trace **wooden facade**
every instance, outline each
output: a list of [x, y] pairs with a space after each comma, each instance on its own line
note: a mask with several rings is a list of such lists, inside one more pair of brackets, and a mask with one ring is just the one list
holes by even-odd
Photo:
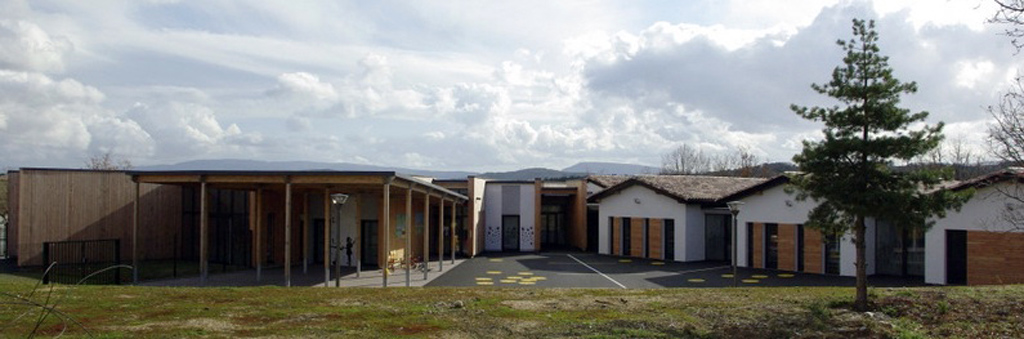
[[[43, 265], [42, 248], [44, 242], [77, 240], [120, 239], [122, 258], [132, 259], [132, 229], [134, 214], [135, 186], [130, 177], [119, 171], [55, 170], [49, 169], [23, 169], [12, 174], [11, 194], [12, 210], [12, 255], [18, 256], [18, 266]], [[146, 260], [172, 258], [175, 254], [174, 239], [178, 238], [181, 224], [181, 191], [180, 187], [147, 184], [140, 187], [140, 210], [144, 215], [140, 220], [139, 246], [147, 250], [139, 255]]]
[[977, 231], [967, 231], [967, 285], [1019, 284], [1024, 282], [1024, 233]]

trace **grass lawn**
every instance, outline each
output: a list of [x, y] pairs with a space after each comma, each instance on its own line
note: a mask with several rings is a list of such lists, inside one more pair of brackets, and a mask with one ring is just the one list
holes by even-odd
[[[878, 337], [916, 338], [921, 337], [1024, 337], [1024, 286], [974, 287], [877, 288], [872, 290], [876, 312], [858, 313], [846, 309], [853, 295], [853, 288], [746, 288], [627, 290], [589, 289], [420, 288], [354, 288], [348, 289], [257, 287], [235, 288], [184, 288], [111, 286], [45, 286], [34, 289], [35, 280], [0, 273], [0, 337], [24, 337], [33, 332], [42, 309], [17, 304], [25, 300], [52, 305], [83, 325], [70, 324], [64, 336], [129, 337], [174, 337], [191, 336], [238, 337], [294, 336], [311, 337], [387, 337], [400, 336], [465, 338], [488, 337], [593, 337], [597, 338], [652, 337], [764, 338], [797, 337], [819, 338]], [[59, 334], [64, 326], [53, 314], [44, 320], [35, 333], [49, 336]]]

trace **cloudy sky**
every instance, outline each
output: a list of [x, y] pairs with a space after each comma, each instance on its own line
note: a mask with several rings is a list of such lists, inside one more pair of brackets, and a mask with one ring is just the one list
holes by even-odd
[[0, 0], [0, 166], [7, 168], [34, 166], [81, 167], [90, 156], [110, 152], [141, 166], [218, 158], [347, 162], [429, 169], [486, 171], [538, 167], [562, 168], [584, 160], [660, 165], [661, 154], [684, 143], [712, 152], [748, 147], [765, 160], [787, 161], [800, 150], [800, 140], [816, 137], [821, 125], [801, 120], [788, 106], [833, 104], [810, 89], [810, 83], [824, 83], [842, 56], [834, 41], [849, 38], [851, 18], [876, 18], [882, 47], [900, 79], [919, 83], [919, 92], [903, 100], [910, 109], [931, 111], [930, 122], [945, 121], [947, 136], [981, 145], [989, 118], [983, 107], [993, 104], [1017, 73], [1020, 59], [999, 26], [985, 23], [995, 12], [990, 0], [860, 1], [695, 0], [691, 1], [288, 1], [144, 1], [34, 1]]

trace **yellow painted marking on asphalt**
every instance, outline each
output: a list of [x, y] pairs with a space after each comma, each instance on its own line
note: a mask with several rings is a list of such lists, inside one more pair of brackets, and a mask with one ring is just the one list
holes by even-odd
[[500, 271], [488, 271], [485, 273], [492, 275], [499, 275], [503, 273]]
[[629, 259], [620, 259], [619, 262], [622, 263], [630, 263], [633, 261]]
[[517, 280], [505, 279], [500, 280], [501, 283], [513, 284], [517, 283]]
[[781, 278], [793, 278], [794, 276], [794, 274], [789, 274], [786, 273], [782, 274], [778, 274], [778, 277]]
[[523, 277], [517, 276], [510, 276], [506, 277], [506, 279], [523, 279]]
[[665, 264], [664, 262], [654, 261], [656, 262], [651, 262], [651, 266], [652, 265], [660, 266]]
[[517, 274], [525, 276], [531, 276], [535, 274], [532, 272], [520, 272]]
[[706, 281], [703, 279], [697, 278], [693, 278], [695, 279], [689, 279], [686, 281], [693, 283], [702, 283]]
[[489, 259], [490, 262], [501, 262], [504, 260], [500, 259]]
[[495, 283], [488, 281], [479, 281], [475, 283], [478, 285], [492, 285]]
[[744, 280], [740, 280], [744, 283], [752, 284], [755, 283], [759, 283], [760, 280], [756, 279], [742, 279]]
[[547, 278], [542, 276], [536, 276], [531, 279], [535, 280], [547, 280]]
[[734, 277], [733, 274], [722, 274], [721, 277], [724, 278], [732, 278]]
[[478, 277], [474, 279], [477, 281], [491, 281], [492, 279], [493, 278], [482, 277]]
[[522, 285], [535, 285], [535, 282], [529, 281], [520, 281], [519, 284]]
[[765, 279], [769, 277], [766, 275], [752, 275], [751, 277], [755, 279]]

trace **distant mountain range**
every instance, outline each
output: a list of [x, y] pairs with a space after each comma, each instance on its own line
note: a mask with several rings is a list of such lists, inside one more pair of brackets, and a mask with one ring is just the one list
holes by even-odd
[[281, 171], [315, 171], [319, 170], [334, 171], [392, 171], [405, 174], [426, 176], [441, 179], [464, 179], [471, 175], [483, 178], [499, 180], [533, 180], [537, 178], [548, 179], [575, 177], [582, 177], [588, 174], [619, 174], [623, 175], [654, 174], [658, 173], [658, 169], [653, 167], [628, 164], [601, 162], [582, 162], [561, 170], [542, 168], [530, 168], [513, 171], [479, 173], [463, 171], [441, 171], [370, 165], [347, 163], [340, 162], [336, 163], [301, 161], [272, 161], [229, 159], [211, 159], [190, 161], [167, 165], [141, 166], [134, 168], [140, 171], [222, 170]]
[[476, 173], [457, 171], [437, 171], [347, 163], [336, 163], [301, 161], [271, 161], [228, 159], [212, 159], [210, 160], [197, 160], [168, 165], [144, 166], [135, 167], [135, 170], [144, 171], [172, 171], [195, 170], [238, 170], [261, 171], [364, 171], [368, 172], [379, 171], [396, 172], [406, 174], [427, 176], [442, 179], [463, 179]]
[[662, 169], [655, 167], [640, 165], [627, 164], [604, 162], [582, 162], [561, 170], [564, 172], [589, 174], [610, 175], [616, 174], [621, 175], [658, 174]]

